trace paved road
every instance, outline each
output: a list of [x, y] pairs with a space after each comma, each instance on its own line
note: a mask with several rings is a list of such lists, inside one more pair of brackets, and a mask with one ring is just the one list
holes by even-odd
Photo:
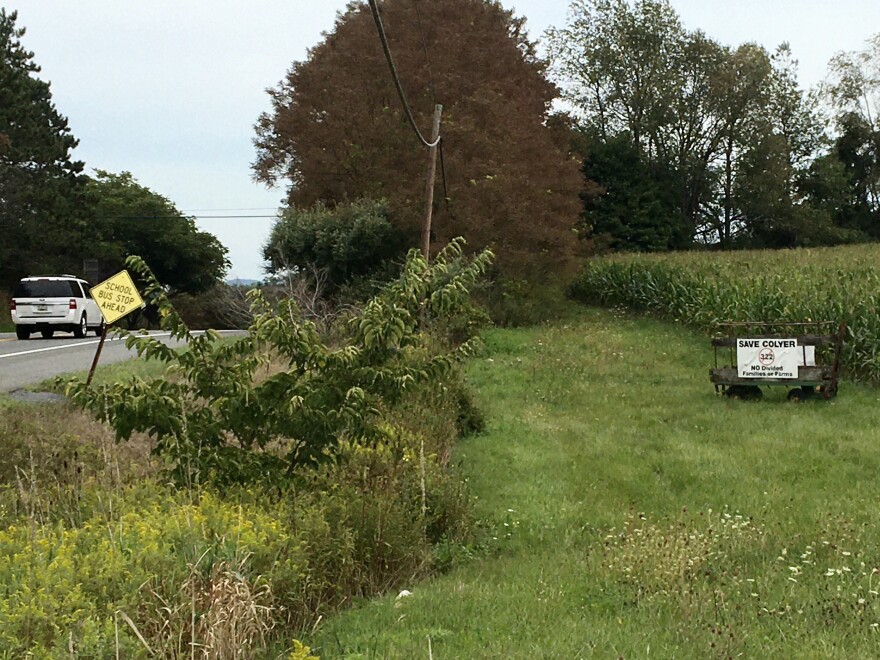
[[[88, 338], [76, 339], [64, 332], [51, 339], [36, 338], [24, 341], [16, 339], [14, 333], [0, 333], [0, 392], [6, 392], [38, 383], [46, 379], [66, 373], [88, 371], [96, 351], [99, 339], [93, 336]], [[101, 353], [100, 366], [129, 359], [135, 356], [134, 351], [127, 350], [123, 341], [109, 336]], [[157, 337], [167, 344], [172, 345], [176, 343], [167, 333], [153, 332], [152, 335]]]

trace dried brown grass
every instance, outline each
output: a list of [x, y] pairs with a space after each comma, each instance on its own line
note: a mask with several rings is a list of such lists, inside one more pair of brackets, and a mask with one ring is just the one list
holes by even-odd
[[113, 431], [107, 426], [65, 404], [13, 404], [4, 408], [0, 420], [0, 491], [7, 508], [5, 513], [12, 516], [23, 515], [37, 523], [61, 519], [73, 524], [80, 522], [82, 497], [90, 486], [97, 485], [108, 492], [158, 475], [161, 464], [151, 455], [152, 441], [144, 434], [135, 434], [129, 442], [117, 443]]
[[176, 599], [172, 601], [151, 589], [144, 595], [156, 605], [147, 620], [146, 636], [151, 639], [156, 653], [161, 657], [178, 658], [202, 658], [206, 660], [240, 660], [254, 657], [257, 652], [265, 648], [280, 612], [268, 583], [255, 584], [244, 577], [249, 558], [244, 558], [237, 567], [222, 561], [217, 562], [207, 571], [200, 570], [197, 562], [191, 566], [189, 576], [180, 586]]

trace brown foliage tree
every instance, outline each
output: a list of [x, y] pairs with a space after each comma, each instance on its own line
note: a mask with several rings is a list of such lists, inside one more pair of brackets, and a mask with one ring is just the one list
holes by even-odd
[[[410, 105], [423, 134], [429, 135], [434, 102], [444, 105], [442, 128], [447, 182], [448, 205], [440, 181], [435, 198], [434, 245], [442, 245], [457, 234], [466, 237], [472, 249], [493, 245], [503, 262], [520, 265], [542, 254], [557, 262], [576, 247], [572, 229], [579, 213], [578, 195], [583, 183], [578, 161], [569, 155], [570, 127], [548, 113], [558, 89], [545, 78], [545, 68], [524, 30], [524, 21], [491, 0], [385, 0], [379, 4], [391, 48]], [[415, 246], [422, 217], [427, 154], [408, 125], [390, 76], [367, 3], [352, 2], [320, 44], [311, 49], [306, 60], [294, 63], [279, 87], [269, 90], [273, 111], [261, 115], [256, 126], [258, 157], [253, 167], [256, 179], [271, 185], [283, 180], [289, 183], [288, 202], [296, 207], [364, 198], [386, 198], [391, 204], [394, 222]]]

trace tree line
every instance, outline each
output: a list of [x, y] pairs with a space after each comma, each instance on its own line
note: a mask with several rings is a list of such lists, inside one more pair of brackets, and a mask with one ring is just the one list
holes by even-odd
[[65, 118], [52, 103], [50, 85], [39, 78], [40, 68], [21, 42], [26, 30], [16, 25], [17, 13], [0, 8], [0, 288], [8, 290], [20, 277], [66, 273], [84, 274], [86, 260], [96, 261], [99, 278], [121, 269], [128, 254], [139, 254], [148, 261], [156, 274], [174, 292], [200, 292], [212, 287], [227, 270], [226, 248], [211, 234], [197, 230], [194, 219], [181, 214], [170, 200], [138, 183], [128, 171], [117, 174], [97, 170], [91, 175], [84, 173], [84, 164], [71, 156], [77, 142]]
[[732, 47], [718, 43], [700, 31], [687, 31], [669, 3], [662, 0], [579, 0], [572, 5], [570, 24], [549, 34], [556, 75], [576, 116], [585, 147], [584, 174], [597, 184], [585, 200], [585, 229], [616, 248], [642, 250], [678, 249], [704, 243], [721, 247], [796, 247], [880, 239], [880, 209], [876, 195], [880, 133], [875, 114], [880, 82], [875, 75], [880, 64], [880, 34], [865, 52], [839, 54], [830, 64], [829, 83], [808, 93], [797, 85], [797, 62], [786, 43], [770, 52], [754, 42]]
[[[548, 59], [542, 59], [522, 20], [493, 0], [384, 0], [379, 5], [399, 74], [419, 125], [427, 129], [435, 102], [445, 106], [441, 131], [445, 159], [441, 193], [435, 203], [435, 239], [441, 244], [458, 234], [467, 237], [473, 247], [494, 246], [501, 266], [516, 274], [528, 269], [556, 270], [570, 257], [606, 249], [648, 251], [703, 248], [814, 246], [880, 239], [880, 126], [877, 115], [880, 92], [880, 34], [863, 51], [839, 54], [830, 64], [829, 83], [808, 92], [798, 84], [796, 59], [786, 43], [771, 51], [753, 42], [727, 47], [699, 31], [688, 31], [667, 0], [575, 0], [566, 25], [546, 33]], [[286, 183], [288, 203], [264, 251], [271, 271], [320, 263], [344, 274], [386, 261], [396, 246], [416, 246], [424, 183], [424, 152], [415, 141], [395, 93], [366, 3], [352, 3], [338, 15], [333, 29], [270, 90], [271, 106], [257, 121], [255, 178], [270, 185]], [[359, 210], [363, 216], [356, 222], [342, 221]]]
[[[699, 30], [687, 30], [667, 0], [574, 0], [565, 26], [546, 33], [547, 58], [542, 58], [522, 19], [495, 0], [382, 0], [379, 5], [399, 75], [417, 122], [426, 129], [436, 102], [444, 106], [433, 240], [437, 248], [464, 235], [472, 249], [494, 247], [503, 272], [550, 274], [594, 251], [810, 246], [880, 239], [880, 34], [859, 51], [838, 54], [830, 63], [828, 83], [809, 92], [798, 86], [796, 57], [784, 43], [771, 52], [759, 44], [722, 45]], [[400, 260], [408, 247], [418, 245], [427, 161], [399, 103], [367, 4], [352, 1], [321, 40], [269, 91], [271, 106], [256, 122], [254, 178], [261, 183], [287, 186], [287, 202], [264, 250], [268, 272], [329, 269], [338, 284]], [[200, 292], [221, 277], [227, 265], [225, 248], [165, 198], [139, 184], [129, 173], [85, 172], [71, 154], [77, 142], [30, 53], [23, 46], [15, 12], [0, 11], [0, 286], [27, 274], [81, 270], [83, 257], [116, 268], [130, 252], [144, 255], [159, 278], [178, 291]]]

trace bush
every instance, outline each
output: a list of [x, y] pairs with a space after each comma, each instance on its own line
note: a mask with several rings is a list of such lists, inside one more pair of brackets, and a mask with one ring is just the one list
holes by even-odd
[[[472, 523], [467, 489], [449, 468], [452, 444], [458, 433], [479, 428], [480, 418], [453, 362], [469, 345], [451, 345], [433, 328], [465, 306], [467, 290], [488, 262], [488, 253], [465, 265], [456, 242], [430, 266], [413, 252], [397, 281], [388, 285], [345, 325], [348, 331], [328, 341], [288, 303], [274, 309], [255, 298], [257, 313], [249, 335], [232, 342], [218, 342], [216, 334], [191, 335], [154, 281], [144, 296], [156, 302], [167, 328], [190, 343], [186, 351], [173, 351], [149, 338], [127, 333], [129, 346], [170, 366], [165, 376], [87, 388], [80, 382], [69, 386], [76, 400], [126, 441], [114, 446], [109, 429], [60, 405], [41, 415], [14, 405], [0, 421], [0, 438], [10, 450], [0, 470], [0, 620], [0, 657], [181, 657], [195, 650], [206, 658], [260, 657], [313, 627], [323, 617], [355, 599], [399, 588], [451, 561], [457, 544], [471, 543]], [[145, 457], [151, 447], [186, 488], [176, 489], [156, 472], [164, 464]], [[149, 274], [135, 259], [130, 265]], [[296, 644], [292, 653], [309, 654]]]
[[142, 436], [134, 437], [131, 442], [117, 446], [112, 430], [67, 404], [9, 404], [0, 415], [0, 494], [0, 526], [26, 516], [45, 524], [54, 524], [61, 521], [76, 524], [89, 516], [96, 504], [92, 498], [95, 484], [110, 491], [121, 485], [157, 475], [161, 466], [150, 457], [151, 443]]
[[[196, 294], [180, 294], [175, 296], [173, 300], [175, 308], [186, 325], [195, 329], [235, 329], [243, 326], [234, 322], [236, 316], [230, 308], [230, 300], [233, 296], [236, 289], [244, 289], [244, 287], [235, 287], [225, 284], [218, 284], [203, 292]], [[244, 298], [245, 291], [241, 291], [240, 298]]]
[[264, 250], [264, 255], [273, 273], [294, 270], [308, 273], [315, 269], [326, 271], [333, 289], [355, 278], [369, 275], [390, 261], [402, 257], [406, 248], [403, 236], [393, 225], [389, 218], [389, 206], [383, 201], [361, 200], [331, 207], [320, 204], [308, 209], [287, 208], [274, 226]]
[[[143, 657], [145, 645], [163, 657], [189, 653], [189, 643], [194, 637], [204, 648], [210, 641], [206, 629], [191, 629], [193, 605], [199, 607], [198, 625], [209, 621], [212, 608], [234, 605], [219, 583], [237, 570], [237, 580], [248, 588], [237, 590], [240, 598], [247, 591], [258, 606], [258, 622], [239, 621], [262, 634], [271, 629], [274, 606], [269, 586], [272, 582], [259, 576], [271, 570], [281, 573], [297, 561], [296, 546], [270, 513], [225, 502], [206, 492], [194, 503], [186, 493], [171, 493], [164, 487], [148, 482], [115, 494], [104, 492], [106, 510], [97, 510], [79, 526], [19, 524], [0, 529], [0, 580], [6, 596], [0, 604], [0, 646], [12, 657], [37, 656], [68, 657], [71, 645], [78, 656], [94, 652], [94, 657], [112, 657], [118, 633], [123, 657]], [[247, 635], [239, 640], [245, 648], [257, 645], [258, 637]], [[281, 554], [293, 559], [274, 564]]]
[[13, 329], [10, 312], [10, 306], [11, 298], [3, 292], [0, 292], [0, 331], [12, 331]]
[[[163, 327], [188, 344], [188, 350], [177, 352], [153, 338], [127, 333], [126, 345], [145, 357], [169, 364], [167, 375], [93, 387], [72, 380], [67, 387], [73, 401], [113, 427], [121, 440], [139, 430], [155, 438], [157, 451], [172, 460], [177, 483], [190, 485], [207, 480], [228, 483], [280, 477], [292, 466], [322, 460], [341, 438], [379, 439], [380, 409], [396, 402], [410, 388], [446, 375], [457, 360], [471, 353], [473, 342], [439, 349], [426, 330], [436, 320], [452, 317], [469, 305], [468, 290], [487, 266], [492, 255], [485, 252], [462, 266], [461, 242], [454, 242], [429, 266], [415, 250], [411, 252], [399, 279], [389, 284], [346, 324], [347, 333], [330, 344], [322, 338], [314, 322], [302, 319], [295, 304], [289, 300], [272, 309], [254, 292], [255, 318], [246, 335], [224, 344], [212, 330], [195, 337], [183, 323], [144, 264], [135, 258], [128, 263], [151, 283], [146, 293], [163, 315]], [[287, 364], [285, 369], [264, 379], [257, 379], [257, 370], [275, 356]]]
[[477, 299], [482, 305], [491, 321], [502, 327], [524, 327], [557, 320], [568, 312], [562, 285], [556, 280], [503, 277], [496, 279], [478, 292]]

